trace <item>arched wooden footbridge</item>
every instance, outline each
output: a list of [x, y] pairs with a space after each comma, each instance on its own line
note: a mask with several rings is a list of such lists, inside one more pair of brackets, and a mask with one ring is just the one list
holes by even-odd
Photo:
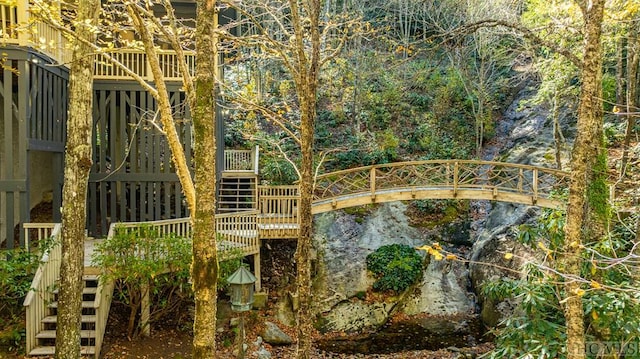
[[314, 188], [313, 213], [320, 213], [338, 209], [367, 204], [404, 200], [427, 199], [464, 199], [491, 200], [540, 206], [546, 208], [563, 209], [566, 203], [553, 195], [568, 186], [569, 176], [568, 172], [541, 167], [500, 162], [465, 160], [436, 160], [427, 161], [403, 162], [369, 166], [339, 171], [318, 176]]
[[[318, 176], [315, 182], [312, 210], [314, 214], [360, 205], [405, 200], [430, 199], [470, 199], [503, 201], [561, 209], [565, 207], [565, 203], [553, 195], [568, 187], [569, 176], [567, 172], [533, 166], [498, 162], [454, 160], [395, 163], [363, 167], [329, 173]], [[300, 198], [298, 186], [257, 186], [246, 202], [253, 203], [253, 209], [216, 214], [217, 243], [221, 254], [230, 249], [240, 249], [245, 256], [253, 256], [255, 274], [257, 278], [256, 290], [260, 291], [260, 240], [284, 238], [297, 238], [299, 226], [298, 203]], [[25, 301], [27, 316], [26, 332], [27, 340], [27, 350], [33, 355], [48, 352], [50, 348], [36, 347], [37, 339], [51, 333], [40, 330], [43, 323], [53, 320], [46, 316], [46, 305], [54, 296], [46, 289], [53, 287], [59, 273], [60, 255], [59, 240], [56, 245], [42, 261], [31, 286], [32, 290]], [[95, 346], [87, 347], [87, 354], [94, 354], [98, 358], [111, 300], [113, 282], [99, 277], [97, 295], [91, 306], [95, 308], [94, 333]], [[159, 235], [171, 233], [190, 238], [192, 232], [189, 217], [147, 222], [112, 223], [109, 232], [109, 237], [122, 230], [127, 231], [143, 226], [155, 228]], [[60, 225], [41, 224], [31, 224], [24, 227], [37, 232], [37, 238], [60, 235]], [[85, 276], [99, 274], [102, 269], [86, 264]], [[91, 259], [94, 241], [85, 241], [85, 257]]]

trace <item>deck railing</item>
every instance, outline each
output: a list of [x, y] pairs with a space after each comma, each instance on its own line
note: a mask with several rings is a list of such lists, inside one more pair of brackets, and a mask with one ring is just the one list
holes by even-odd
[[56, 224], [51, 233], [51, 237], [53, 237], [52, 247], [44, 253], [40, 264], [32, 281], [31, 289], [26, 296], [23, 304], [26, 310], [26, 353], [30, 352], [34, 347], [36, 343], [36, 335], [42, 329], [42, 320], [47, 314], [47, 304], [51, 303], [54, 299], [53, 289], [59, 277], [61, 260], [61, 245], [60, 238], [61, 224]]
[[29, 16], [29, 2], [26, 0], [20, 0], [16, 1], [3, 1], [0, 4], [0, 28], [1, 32], [0, 37], [2, 43], [20, 45], [18, 46], [32, 47], [49, 56], [59, 63], [68, 63], [71, 59], [71, 52], [68, 41], [59, 30], [42, 21], [35, 20]]
[[258, 223], [261, 238], [294, 238], [298, 236], [299, 222], [299, 215], [298, 211], [300, 195], [298, 186], [258, 186], [258, 206], [259, 210]]
[[[31, 47], [47, 55], [60, 64], [69, 64], [71, 60], [72, 50], [67, 39], [60, 30], [44, 22], [29, 16], [29, 0], [10, 1], [0, 0], [0, 44], [13, 44], [26, 47]], [[95, 79], [124, 80], [132, 80], [129, 75], [110, 61], [109, 57], [113, 58], [129, 68], [133, 72], [147, 81], [153, 81], [146, 53], [142, 50], [132, 49], [122, 49], [112, 52], [96, 55], [94, 70]], [[166, 81], [181, 81], [182, 77], [178, 67], [179, 59], [175, 51], [158, 50], [158, 59]], [[195, 74], [195, 52], [185, 52], [185, 60], [191, 74]]]
[[[149, 63], [147, 54], [140, 50], [130, 49], [123, 49], [107, 53], [96, 55], [94, 74], [94, 79], [111, 80], [131, 80], [130, 75], [125, 72], [122, 68], [115, 65], [109, 58], [114, 59], [145, 80], [150, 81], [154, 81]], [[179, 59], [177, 53], [173, 51], [161, 50], [157, 50], [158, 60], [163, 73], [165, 81], [182, 81], [182, 76], [179, 69]], [[195, 52], [185, 52], [185, 59], [188, 69], [191, 74], [195, 73]]]
[[229, 250], [242, 250], [246, 255], [251, 254], [259, 253], [259, 237], [257, 225], [257, 210], [256, 211], [222, 214], [216, 214], [216, 232], [219, 237], [217, 241], [219, 250], [222, 253]]
[[242, 173], [251, 172], [257, 174], [258, 172], [259, 150], [257, 145], [254, 150], [224, 150], [224, 158], [223, 171], [228, 172], [244, 172]]
[[[257, 227], [256, 223], [257, 213], [256, 211], [238, 213], [222, 214], [216, 214], [216, 231], [220, 237], [218, 242], [219, 250], [222, 252], [232, 249], [239, 249], [246, 255], [257, 253], [259, 246]], [[116, 233], [111, 233], [116, 227], [120, 230], [135, 229], [145, 226], [154, 230], [160, 235], [167, 234], [173, 234], [184, 237], [191, 238], [192, 230], [190, 218], [174, 219], [143, 222], [125, 222], [112, 224], [110, 231], [110, 236]]]

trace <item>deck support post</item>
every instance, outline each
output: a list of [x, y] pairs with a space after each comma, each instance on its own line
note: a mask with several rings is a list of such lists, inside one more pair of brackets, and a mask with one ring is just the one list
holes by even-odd
[[261, 289], [261, 277], [260, 258], [260, 254], [259, 252], [253, 255], [254, 265], [254, 274], [256, 278], [255, 287], [255, 291], [260, 293]]
[[149, 281], [142, 286], [141, 291], [141, 315], [140, 319], [141, 335], [146, 337], [150, 337], [150, 322], [149, 324], [150, 316], [150, 300], [149, 296], [150, 288]]

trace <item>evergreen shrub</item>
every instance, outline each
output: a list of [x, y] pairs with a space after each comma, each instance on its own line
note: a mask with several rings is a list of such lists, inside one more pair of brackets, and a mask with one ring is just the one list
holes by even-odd
[[422, 274], [422, 258], [414, 248], [410, 246], [401, 244], [391, 244], [382, 246], [372, 253], [368, 255], [366, 259], [367, 269], [372, 272], [377, 278], [373, 285], [373, 289], [381, 291], [391, 290], [396, 292], [400, 292], [405, 290], [420, 279]]

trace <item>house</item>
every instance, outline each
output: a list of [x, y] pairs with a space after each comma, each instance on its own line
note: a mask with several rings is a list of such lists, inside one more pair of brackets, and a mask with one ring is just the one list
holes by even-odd
[[[69, 62], [71, 57], [68, 42], [61, 32], [44, 22], [29, 18], [29, 0], [12, 1], [0, 0], [0, 45], [2, 49], [3, 67], [0, 73], [0, 242], [9, 248], [24, 244], [25, 234], [21, 225], [31, 221], [31, 211], [39, 204], [45, 203], [49, 222], [60, 222], [61, 195], [63, 182], [63, 163], [68, 105]], [[97, 54], [94, 68], [93, 165], [90, 176], [88, 194], [87, 230], [90, 236], [104, 236], [113, 222], [144, 221], [187, 217], [188, 213], [179, 182], [170, 162], [169, 149], [160, 128], [153, 123], [156, 106], [156, 100], [127, 74]], [[175, 51], [161, 49], [158, 54], [165, 77], [180, 135], [188, 161], [192, 160], [192, 138], [190, 114], [186, 104]], [[219, 146], [218, 163], [228, 163], [230, 176], [223, 175], [223, 168], [219, 165], [219, 177], [234, 178], [229, 186], [237, 188], [235, 195], [257, 184], [257, 152], [250, 150], [228, 151], [226, 160], [223, 146]], [[113, 56], [151, 84], [152, 79], [145, 52], [129, 49], [118, 49]], [[177, 18], [195, 18], [195, 2], [191, 0], [174, 0]], [[195, 54], [188, 51], [186, 60], [193, 71], [195, 67]], [[218, 140], [223, 143], [223, 121], [218, 121]], [[248, 202], [228, 195], [220, 200]], [[227, 22], [230, 12], [220, 14], [220, 22]], [[247, 166], [238, 167], [241, 162]]]

